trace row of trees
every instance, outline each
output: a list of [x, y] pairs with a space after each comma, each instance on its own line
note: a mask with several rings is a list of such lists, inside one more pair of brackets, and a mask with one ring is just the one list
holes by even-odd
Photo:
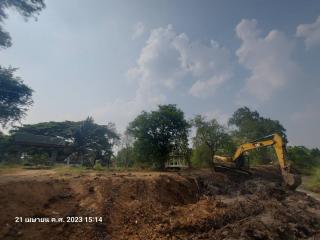
[[289, 146], [287, 149], [288, 155], [288, 159], [289, 159], [295, 164], [296, 168], [301, 170], [304, 173], [308, 174], [313, 172], [314, 168], [318, 168], [318, 177], [319, 179], [320, 159], [320, 150], [317, 148], [310, 149], [304, 146]]
[[[15, 136], [21, 134], [31, 134], [58, 138], [67, 143], [67, 148], [59, 150], [60, 161], [71, 155], [82, 164], [93, 166], [96, 158], [106, 165], [111, 163], [111, 157], [118, 166], [130, 167], [134, 165], [139, 166], [154, 166], [160, 168], [164, 167], [171, 154], [176, 154], [184, 157], [190, 165], [199, 166], [210, 166], [214, 154], [229, 155], [233, 153], [237, 145], [275, 132], [280, 133], [286, 140], [285, 128], [277, 121], [262, 117], [259, 113], [246, 107], [240, 108], [230, 118], [227, 126], [223, 126], [215, 119], [207, 119], [199, 114], [190, 120], [186, 120], [183, 111], [175, 105], [160, 105], [156, 111], [143, 112], [130, 122], [124, 135], [120, 138], [116, 131], [114, 124], [98, 125], [89, 117], [83, 121], [75, 122], [71, 121], [57, 122], [49, 122], [34, 124], [29, 124], [14, 128], [10, 131], [10, 135], [0, 135], [0, 153], [4, 159], [11, 159], [10, 157], [22, 152], [31, 155], [49, 155], [51, 148], [21, 146], [14, 143]], [[273, 152], [271, 148], [258, 151], [251, 152], [251, 160], [270, 162], [273, 158]], [[193, 126], [195, 130], [194, 136], [190, 139], [190, 130]], [[119, 152], [114, 156], [114, 146], [118, 146]], [[192, 140], [192, 148], [190, 148], [189, 140]]]
[[[184, 156], [190, 163], [196, 166], [209, 166], [214, 163], [212, 161], [213, 156], [217, 153], [225, 155], [233, 153], [237, 145], [257, 138], [277, 132], [286, 139], [285, 129], [279, 122], [267, 118], [261, 117], [257, 111], [251, 111], [248, 107], [239, 108], [229, 120], [228, 127], [222, 125], [215, 119], [207, 119], [199, 114], [190, 121], [185, 120], [184, 113], [174, 105], [159, 106], [158, 111], [147, 112], [143, 112], [133, 121], [128, 126], [121, 149], [118, 153], [115, 161], [122, 166], [130, 166], [141, 163], [158, 165], [156, 166], [163, 168], [166, 161], [168, 160], [170, 153], [174, 152]], [[253, 158], [257, 160], [264, 159], [270, 161], [274, 153], [270, 150], [255, 151], [251, 154]], [[192, 149], [189, 148], [188, 141], [189, 132], [192, 127], [195, 129], [195, 135], [192, 139]]]
[[[136, 165], [155, 165], [162, 168], [172, 152], [184, 155], [189, 164], [195, 166], [211, 166], [213, 155], [217, 154], [226, 155], [231, 155], [235, 150], [238, 145], [274, 133], [280, 134], [287, 143], [286, 130], [279, 121], [263, 117], [256, 111], [252, 111], [247, 107], [243, 107], [236, 110], [229, 120], [227, 126], [223, 126], [215, 119], [207, 119], [199, 114], [192, 119], [186, 122], [183, 112], [174, 105], [159, 106], [158, 111], [147, 112], [143, 112], [133, 121], [129, 125], [125, 134], [122, 139], [121, 149], [117, 154], [115, 161], [118, 165], [126, 167]], [[320, 150], [297, 146], [295, 147], [288, 147], [288, 156], [299, 169], [308, 171], [307, 170], [320, 165]], [[257, 163], [269, 163], [276, 160], [275, 154], [273, 148], [267, 148], [263, 149], [258, 149], [250, 152], [250, 162], [254, 164]], [[192, 127], [196, 130], [192, 140], [192, 148], [190, 149], [188, 143], [189, 132]]]

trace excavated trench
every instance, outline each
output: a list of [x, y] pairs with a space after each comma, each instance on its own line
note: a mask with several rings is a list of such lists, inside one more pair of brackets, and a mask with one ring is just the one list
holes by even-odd
[[[266, 174], [261, 172], [252, 176], [244, 176], [226, 172], [217, 172], [212, 175], [209, 171], [189, 173], [132, 173], [90, 174], [57, 176], [18, 178], [13, 181], [0, 182], [0, 204], [1, 208], [0, 223], [2, 227], [0, 231], [0, 239], [144, 239], [313, 239], [320, 239], [320, 203], [303, 193], [287, 190], [282, 187], [277, 176], [269, 177], [274, 173]], [[24, 222], [15, 222], [15, 217], [39, 219], [57, 217], [102, 217], [102, 222], [65, 222], [61, 223], [45, 222], [28, 223]]]

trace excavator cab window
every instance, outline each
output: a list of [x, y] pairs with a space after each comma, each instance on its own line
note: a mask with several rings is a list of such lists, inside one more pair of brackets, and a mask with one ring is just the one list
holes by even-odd
[[249, 169], [250, 165], [250, 158], [248, 154], [245, 154], [244, 157], [244, 163], [243, 168], [245, 169]]
[[236, 168], [249, 169], [249, 155], [245, 153], [244, 153], [240, 155], [235, 162], [236, 164]]

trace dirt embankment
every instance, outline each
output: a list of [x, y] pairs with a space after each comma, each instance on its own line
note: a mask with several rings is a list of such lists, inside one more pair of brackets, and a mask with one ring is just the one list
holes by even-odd
[[[0, 177], [0, 239], [106, 239], [285, 239], [320, 239], [320, 203], [312, 198], [301, 192], [288, 191], [280, 185], [279, 176], [273, 172], [256, 171], [255, 176], [243, 176], [228, 172], [218, 172], [213, 175], [205, 171], [186, 173], [130, 173], [86, 174], [78, 175], [66, 174], [62, 177], [54, 174], [39, 176], [17, 176], [13, 178], [6, 176]], [[17, 217], [36, 217], [40, 218], [51, 217], [84, 216], [102, 217], [104, 221], [93, 223], [17, 223], [13, 220]]]

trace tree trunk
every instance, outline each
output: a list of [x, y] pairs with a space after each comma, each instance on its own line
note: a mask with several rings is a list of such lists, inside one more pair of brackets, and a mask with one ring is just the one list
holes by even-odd
[[161, 161], [160, 164], [160, 170], [163, 171], [165, 170], [165, 161]]
[[57, 158], [58, 152], [56, 149], [53, 149], [51, 152], [50, 160], [50, 164], [53, 165], [55, 164]]
[[215, 172], [215, 167], [214, 169], [215, 165], [214, 160], [215, 151], [211, 149], [210, 148], [211, 154], [211, 158], [209, 162], [209, 166], [212, 173], [213, 175]]

